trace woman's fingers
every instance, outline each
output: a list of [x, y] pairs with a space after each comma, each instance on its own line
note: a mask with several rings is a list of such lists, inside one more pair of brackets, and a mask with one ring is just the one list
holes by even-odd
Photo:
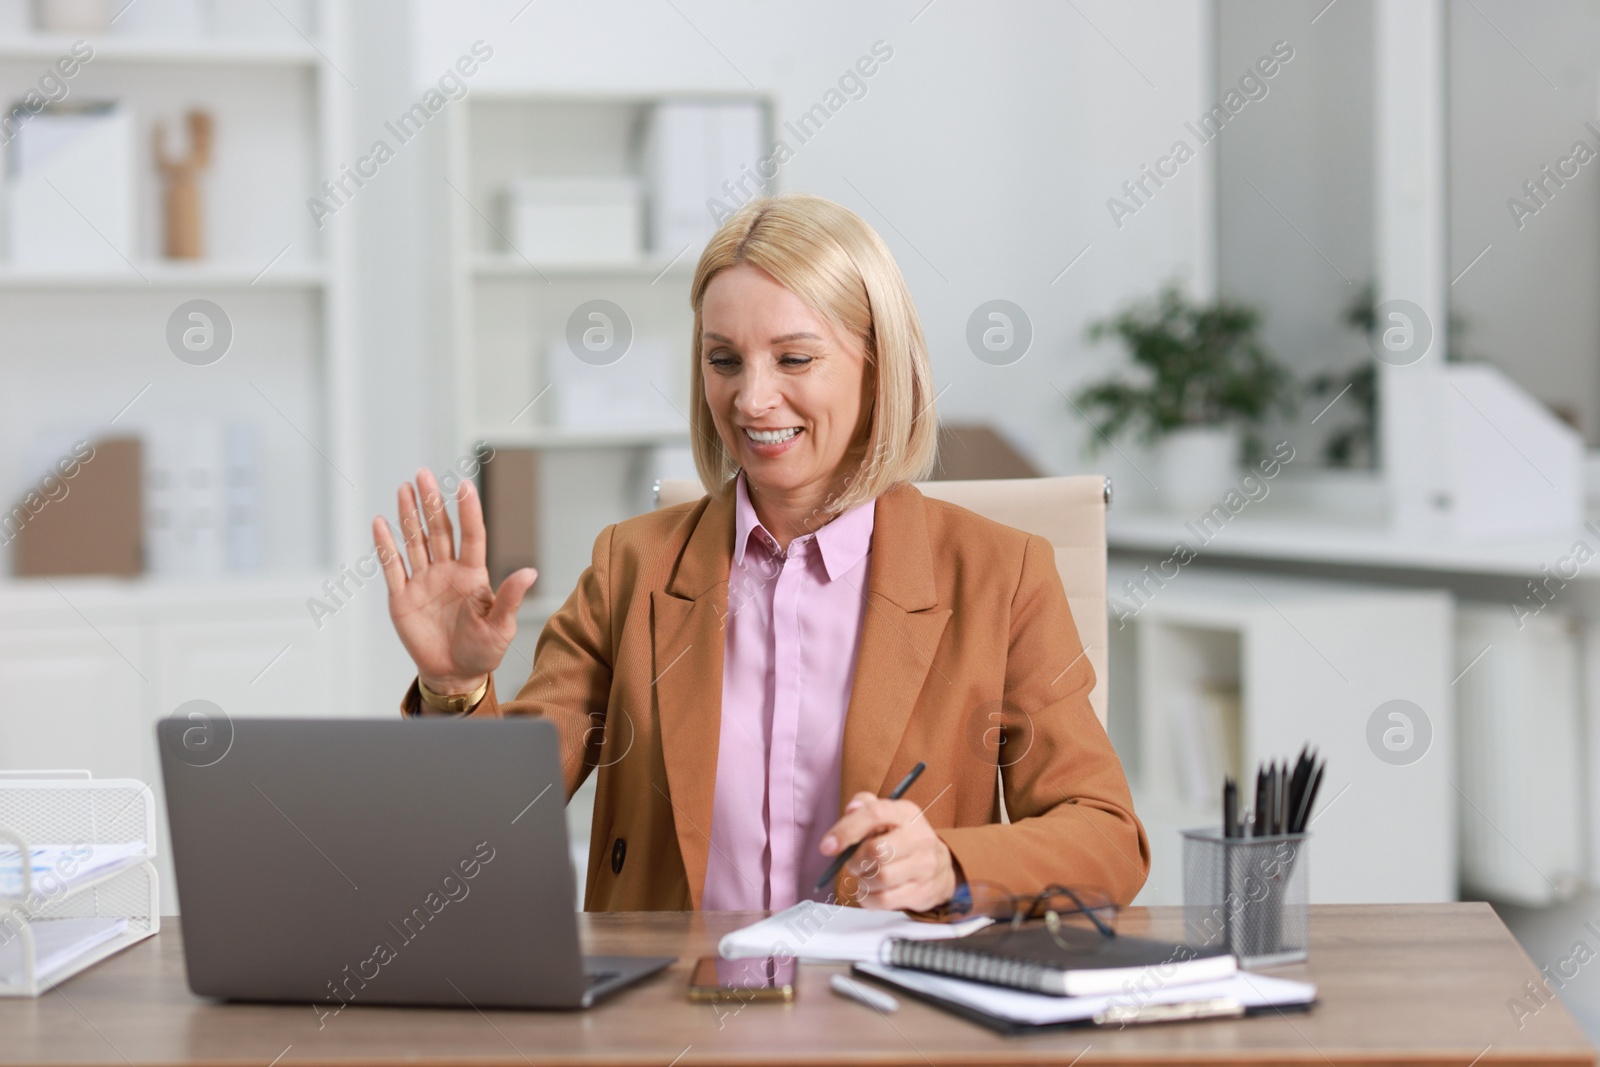
[[418, 485], [422, 494], [423, 511], [427, 524], [429, 553], [434, 562], [455, 559], [454, 531], [445, 502], [436, 479], [426, 467], [418, 472]]
[[860, 841], [873, 834], [887, 831], [913, 819], [921, 811], [910, 801], [893, 801], [877, 797], [869, 793], [859, 793], [847, 804], [845, 813], [827, 833], [820, 844], [821, 851], [826, 855], [835, 855], [851, 844]]
[[457, 498], [461, 531], [459, 559], [463, 565], [473, 568], [486, 567], [486, 535], [481, 500], [472, 481], [463, 478]]
[[373, 536], [388, 592], [392, 598], [403, 590], [407, 580], [406, 572], [387, 522], [381, 515], [373, 519]]
[[886, 892], [908, 886], [916, 886], [931, 882], [939, 873], [938, 856], [934, 842], [927, 842], [920, 847], [904, 841], [887, 842], [878, 865], [876, 877], [871, 880], [874, 892]]
[[417, 505], [416, 490], [410, 482], [402, 483], [398, 493], [399, 509], [399, 519], [413, 578], [419, 577], [429, 564], [429, 557], [424, 532], [424, 528]]
[[538, 571], [531, 568], [522, 568], [509, 575], [502, 583], [487, 616], [487, 622], [500, 633], [514, 633], [517, 613], [527, 593], [536, 580]]

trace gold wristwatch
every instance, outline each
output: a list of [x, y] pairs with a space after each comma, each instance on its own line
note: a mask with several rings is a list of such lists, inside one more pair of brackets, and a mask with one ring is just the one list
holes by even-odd
[[417, 682], [420, 695], [424, 703], [433, 709], [453, 714], [460, 714], [473, 708], [483, 699], [489, 684], [489, 675], [475, 690], [468, 694], [447, 696], [436, 693], [426, 686], [419, 676]]

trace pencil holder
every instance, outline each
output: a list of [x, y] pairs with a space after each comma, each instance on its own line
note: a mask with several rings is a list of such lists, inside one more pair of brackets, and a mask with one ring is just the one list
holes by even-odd
[[1307, 832], [1225, 839], [1219, 827], [1183, 831], [1183, 865], [1185, 932], [1188, 945], [1199, 947], [1223, 946], [1238, 957], [1242, 967], [1263, 967], [1307, 959], [1309, 943]]

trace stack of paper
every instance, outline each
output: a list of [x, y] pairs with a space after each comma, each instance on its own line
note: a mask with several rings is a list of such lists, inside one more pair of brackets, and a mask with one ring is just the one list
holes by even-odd
[[891, 938], [922, 940], [950, 939], [965, 936], [993, 922], [985, 916], [954, 923], [920, 922], [899, 911], [875, 911], [810, 901], [803, 901], [762, 921], [727, 934], [718, 945], [723, 958], [735, 958], [786, 955], [808, 960], [833, 961], [878, 961], [881, 948]]
[[[111, 844], [49, 844], [29, 846], [31, 888], [34, 894], [56, 896], [77, 885], [111, 871], [133, 866], [142, 861], [147, 853], [145, 843], [141, 840]], [[19, 849], [13, 845], [0, 844], [0, 897], [19, 897], [24, 892]]]
[[[34, 944], [35, 975], [42, 980], [47, 979], [56, 971], [84, 954], [124, 933], [128, 927], [128, 919], [124, 917], [87, 918], [31, 920], [28, 925]], [[0, 941], [0, 985], [19, 985], [25, 980], [22, 937], [14, 935]]]
[[884, 981], [991, 1025], [996, 1021], [1017, 1026], [1042, 1026], [1093, 1020], [1095, 1016], [1111, 1010], [1218, 1000], [1234, 1000], [1245, 1010], [1264, 1007], [1303, 1007], [1315, 1001], [1316, 985], [1242, 971], [1227, 979], [1173, 986], [1155, 983], [1110, 995], [1063, 997], [1025, 992], [1009, 988], [869, 962], [858, 963], [853, 970]]

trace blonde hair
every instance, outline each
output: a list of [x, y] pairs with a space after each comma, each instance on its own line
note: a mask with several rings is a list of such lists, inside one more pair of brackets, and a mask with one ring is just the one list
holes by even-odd
[[709, 283], [722, 271], [745, 262], [763, 270], [819, 314], [863, 343], [874, 386], [867, 441], [851, 443], [863, 456], [842, 490], [823, 505], [831, 518], [898, 485], [927, 477], [936, 462], [938, 436], [930, 360], [913, 300], [892, 255], [877, 233], [854, 212], [825, 198], [798, 192], [749, 201], [723, 223], [700, 256], [690, 294], [694, 313], [690, 419], [695, 463], [702, 483], [715, 500], [729, 493], [739, 469], [717, 432], [705, 395], [702, 367], [702, 305]]

